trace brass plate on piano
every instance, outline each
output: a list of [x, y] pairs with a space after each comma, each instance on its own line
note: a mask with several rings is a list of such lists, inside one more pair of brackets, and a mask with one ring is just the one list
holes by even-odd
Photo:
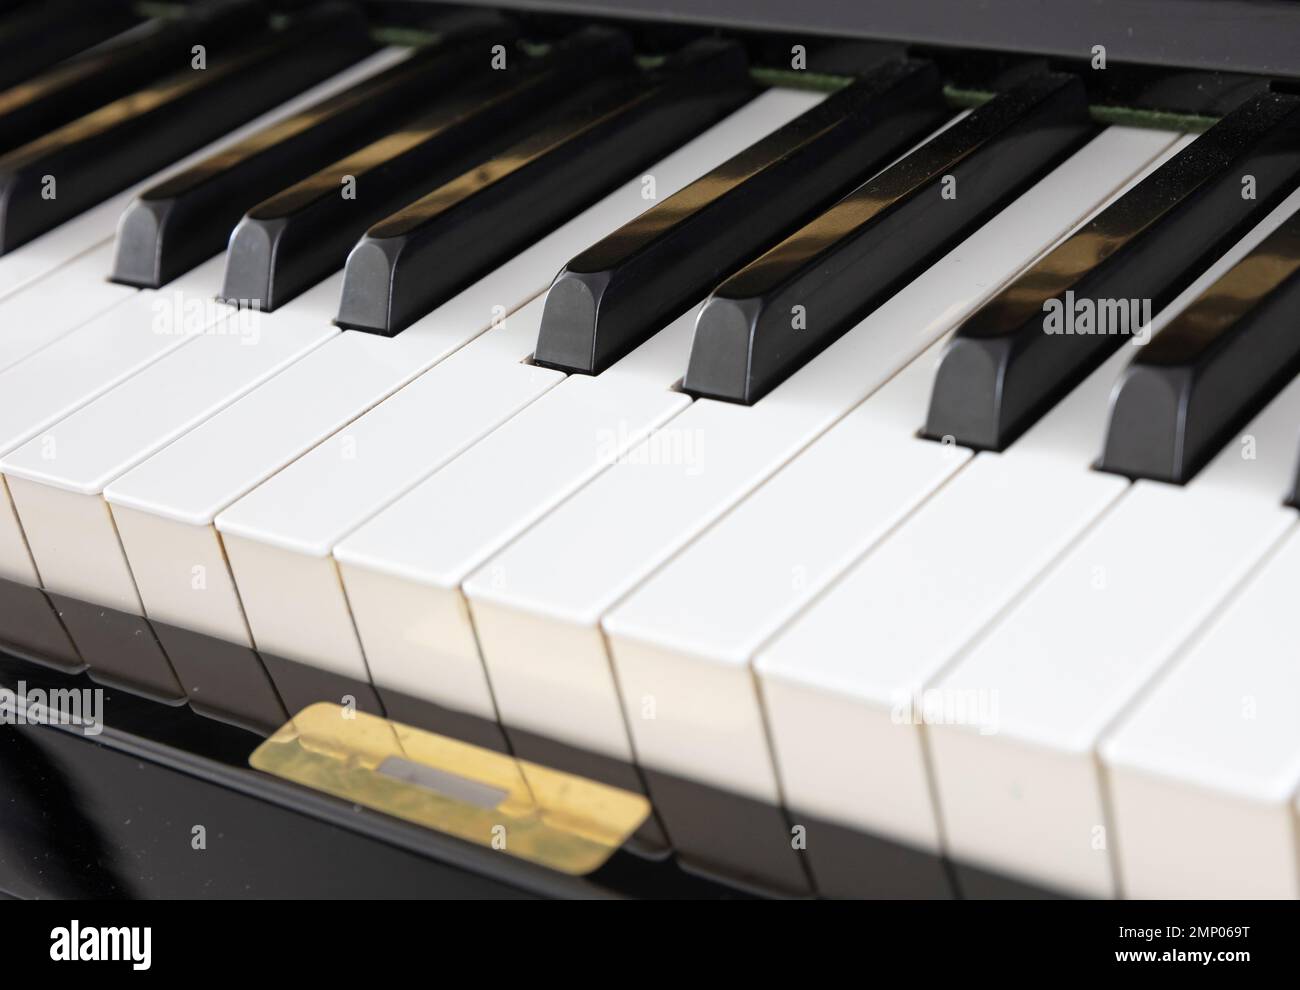
[[254, 768], [397, 818], [572, 875], [583, 875], [600, 867], [648, 817], [651, 806], [643, 796], [334, 704], [320, 703], [305, 708], [257, 748], [249, 759]]

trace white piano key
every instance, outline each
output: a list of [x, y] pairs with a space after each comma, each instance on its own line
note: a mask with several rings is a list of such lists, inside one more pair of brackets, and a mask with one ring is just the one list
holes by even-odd
[[[752, 408], [700, 399], [476, 572], [465, 584], [489, 675], [504, 722], [627, 760], [632, 753], [599, 622], [604, 613], [705, 528], [955, 324], [970, 307], [990, 293], [1136, 167], [1161, 151], [1173, 138], [1130, 131], [1131, 144], [1145, 144], [1145, 157], [1132, 160], [1092, 197], [1062, 218], [1058, 206], [1070, 196], [1057, 178], [1057, 203], [1000, 215]], [[1044, 210], [1052, 218], [1015, 257], [1004, 253], [1000, 242]], [[728, 777], [731, 787], [765, 798], [773, 796], [771, 774], [755, 773]], [[1121, 143], [1108, 131], [1102, 148], [1080, 173], [1104, 168]]]
[[256, 646], [261, 650], [365, 681], [370, 681], [330, 551], [353, 529], [563, 379], [561, 373], [523, 363], [532, 346], [541, 309], [539, 299], [429, 371], [220, 513], [216, 520]]
[[[1104, 431], [1111, 387], [1135, 350], [1124, 347], [1003, 454], [982, 453], [773, 641], [756, 663], [784, 791], [789, 805], [932, 850], [938, 848], [939, 835], [925, 770], [920, 729], [906, 716], [928, 682], [1127, 488], [1124, 479], [1088, 470]], [[1264, 237], [1273, 224], [1271, 219], [1211, 268], [1153, 321], [1151, 333], [1157, 332]], [[814, 761], [814, 750], [833, 755]]]
[[679, 377], [687, 359], [697, 306], [599, 376], [573, 375], [368, 522], [335, 548], [353, 617], [375, 684], [493, 721], [497, 720], [460, 584], [483, 561], [689, 403], [688, 397], [669, 388]]
[[[392, 339], [346, 331], [296, 367], [274, 379], [112, 485], [105, 497], [130, 513], [119, 512], [128, 556], [138, 576], [146, 610], [156, 617], [246, 644], [249, 635], [211, 524], [218, 513], [280, 469], [544, 290], [562, 262], [641, 212], [646, 206], [641, 178], [630, 181]], [[659, 197], [668, 195], [820, 100], [817, 94], [777, 90], [763, 94], [649, 169]], [[230, 593], [194, 594], [190, 570], [204, 566], [209, 590], [218, 585]], [[511, 366], [532, 348], [531, 339], [500, 353]], [[535, 340], [536, 314], [529, 308], [506, 321], [526, 320]], [[187, 527], [207, 527], [207, 533], [181, 533]], [[135, 512], [153, 514], [158, 519], [138, 520]], [[294, 416], [280, 415], [282, 409], [294, 409]], [[508, 333], [506, 340], [524, 339]]]
[[113, 284], [104, 278], [113, 258], [111, 245], [101, 245], [0, 301], [0, 372], [80, 325], [135, 295], [137, 290], [131, 287]]
[[262, 314], [234, 314], [124, 383], [91, 402], [0, 459], [30, 549], [45, 588], [123, 611], [141, 613], [141, 604], [102, 490], [111, 480], [339, 332], [327, 322], [292, 317], [287, 310], [262, 324]]
[[1294, 521], [1295, 511], [1282, 506], [1294, 449], [1294, 425], [1300, 418], [1300, 382], [1293, 382], [1185, 488], [1140, 480], [1060, 559], [933, 686], [944, 698], [988, 697], [991, 724], [927, 724], [937, 796], [948, 848], [958, 858], [1035, 879], [1047, 885], [1098, 896], [1115, 895], [1112, 845], [1124, 838], [1109, 836], [1095, 750], [1100, 736], [1128, 702], [1216, 608]]
[[[1294, 525], [1280, 547], [1145, 696], [1135, 704], [1101, 746], [1115, 827], [1123, 892], [1128, 898], [1300, 898], [1300, 869], [1292, 799], [1300, 787], [1300, 670], [1294, 646], [1300, 633], [1300, 616], [1294, 607], [1294, 592], [1300, 579], [1300, 533]], [[1221, 523], [1231, 530], [1236, 519]]]
[[[145, 189], [252, 135], [263, 128], [286, 118], [376, 73], [408, 56], [410, 49], [394, 46], [381, 51], [273, 109], [143, 181], [112, 196], [83, 213], [0, 258], [0, 299], [111, 240], [122, 213], [133, 197]], [[111, 266], [106, 264], [101, 273], [107, 275]]]

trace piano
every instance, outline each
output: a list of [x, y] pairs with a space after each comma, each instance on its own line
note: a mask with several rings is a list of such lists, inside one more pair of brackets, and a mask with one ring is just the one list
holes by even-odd
[[35, 1], [4, 4], [0, 44], [0, 897], [1295, 898], [1300, 895], [1300, 611], [1300, 479], [1300, 4], [1233, 0], [870, 4], [589, 0], [490, 4]]

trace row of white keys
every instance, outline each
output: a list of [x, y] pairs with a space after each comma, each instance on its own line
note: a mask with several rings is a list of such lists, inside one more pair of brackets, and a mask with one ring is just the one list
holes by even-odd
[[[102, 314], [0, 373], [0, 456], [6, 455], [39, 435], [42, 431], [129, 378], [160, 357], [183, 346], [234, 311], [229, 307], [209, 302], [220, 281], [222, 259], [217, 257], [193, 270], [168, 289], [166, 295], [152, 290], [137, 291]], [[40, 583], [4, 475], [0, 472], [0, 488], [5, 504], [0, 509], [0, 575], [31, 584]], [[198, 300], [195, 311], [186, 312], [184, 299]]]
[[697, 306], [599, 376], [573, 375], [368, 522], [335, 548], [352, 613], [375, 686], [495, 722], [497, 718], [460, 584], [477, 566], [687, 405], [690, 398], [670, 388], [686, 365]]
[[[212, 307], [222, 315], [200, 333], [184, 335], [184, 343], [41, 431], [39, 435], [0, 457], [0, 467], [44, 588], [137, 615], [143, 610], [110, 513], [102, 494], [109, 482], [340, 332], [328, 320], [333, 294], [327, 287], [318, 293], [306, 293], [272, 314]], [[128, 351], [133, 340], [167, 338], [142, 326], [121, 326], [121, 339], [109, 337], [105, 343]], [[42, 382], [33, 380], [29, 387], [40, 390]], [[140, 300], [155, 294], [142, 291]]]
[[[979, 703], [993, 704], [989, 694], [947, 698], [922, 690], [960, 650], [1128, 487], [1124, 479], [1088, 470], [1104, 434], [1109, 392], [1134, 350], [1123, 347], [1003, 454], [982, 453], [790, 625], [760, 655], [756, 665], [785, 798], [792, 808], [825, 816], [929, 850], [940, 850], [940, 831], [933, 806], [920, 725], [929, 704], [961, 700], [979, 714]], [[1159, 314], [1151, 329], [1155, 333], [1273, 229], [1286, 211], [1277, 211]]]
[[[924, 712], [923, 686], [1127, 488], [1125, 480], [1088, 469], [1104, 433], [1110, 391], [1134, 349], [1122, 348], [1003, 454], [982, 453], [763, 650], [756, 665], [785, 797], [792, 809], [822, 815], [932, 851], [941, 847], [918, 720]], [[1274, 228], [1286, 211], [1281, 208], [1169, 305], [1150, 328], [1157, 332]]]
[[562, 373], [526, 363], [541, 318], [542, 300], [536, 299], [497, 327], [485, 333], [220, 513], [215, 520], [257, 649], [367, 683], [369, 677], [331, 551], [353, 529], [562, 380]]
[[[604, 625], [628, 712], [641, 711], [643, 698], [655, 698], [654, 719], [630, 718], [639, 759], [659, 768], [772, 800], [778, 789], [750, 664], [760, 647], [838, 575], [967, 462], [969, 451], [917, 438], [942, 344], [936, 344], [842, 420], [608, 614]], [[901, 295], [870, 316], [861, 331], [882, 344], [890, 341], [886, 328], [898, 325], [923, 344], [953, 325], [1023, 267], [1136, 178], [1174, 138], [1115, 127], [1099, 137], [1010, 205], [1000, 217], [916, 282], [917, 296]], [[794, 805], [794, 809], [842, 819], [848, 802], [842, 787], [831, 807]], [[892, 352], [876, 355], [865, 351], [854, 358], [863, 368], [894, 359]], [[828, 746], [821, 761], [829, 770], [843, 746]], [[943, 308], [924, 300], [928, 290]]]
[[1296, 423], [1300, 421], [1300, 379], [1292, 383], [1186, 487], [1139, 480], [935, 682], [940, 699], [986, 699], [987, 707], [973, 723], [926, 725], [940, 815], [948, 849], [959, 859], [1031, 877], [1047, 885], [1101, 897], [1119, 893], [1111, 860], [1124, 835], [1110, 836], [1096, 750], [1100, 738], [1128, 702], [1207, 618], [1294, 522], [1295, 512], [1281, 504], [1293, 465]]
[[[600, 622], [609, 609], [715, 520], [947, 330], [979, 298], [993, 291], [1027, 257], [1004, 258], [997, 246], [1003, 231], [1031, 218], [1012, 212], [998, 217], [899, 294], [877, 316], [869, 317], [752, 408], [699, 399], [663, 429], [674, 437], [666, 456], [636, 449], [517, 540], [465, 582], [491, 684], [505, 723], [626, 760], [633, 754]], [[732, 773], [729, 785], [761, 799], [775, 799], [770, 775]], [[1062, 216], [1057, 206], [1030, 255], [1059, 236], [1097, 197]], [[1134, 137], [1147, 143], [1147, 152], [1113, 177], [1116, 184], [1160, 150], [1171, 138]], [[1003, 259], [1006, 271], [991, 273], [989, 285], [967, 277], [987, 255]], [[628, 696], [629, 709], [642, 710], [642, 698]]]
[[[216, 515], [375, 406], [414, 377], [424, 358], [456, 356], [457, 336], [469, 337], [486, 304], [487, 285], [481, 283], [426, 318], [422, 325], [439, 328], [423, 338], [428, 348], [400, 347], [406, 335], [395, 340], [347, 330], [108, 486], [106, 492], [146, 611], [150, 617], [251, 646], [243, 612], [215, 525]], [[518, 343], [504, 352], [509, 375], [535, 377], [515, 367], [531, 345], [520, 335], [511, 335]], [[346, 456], [364, 436], [375, 435], [381, 427], [364, 418], [357, 429], [338, 439]], [[510, 298], [528, 288], [497, 284], [495, 298]], [[286, 507], [297, 497], [308, 503], [319, 501], [318, 492], [284, 496]], [[436, 377], [424, 386], [432, 390], [444, 378]], [[368, 442], [368, 454], [379, 456], [379, 448]], [[376, 422], [388, 422], [381, 410], [375, 410]], [[445, 398], [438, 413], [449, 416]], [[527, 317], [516, 313], [509, 321]]]
[[919, 689], [999, 608], [1126, 487], [1121, 479], [1088, 471], [1088, 459], [1103, 428], [1108, 390], [1132, 351], [1118, 353], [1084, 382], [1004, 455], [980, 453], [761, 650], [754, 665], [785, 801], [795, 815], [811, 814], [930, 851], [940, 852], [940, 840], [930, 795], [920, 732], [910, 715]]
[[[1296, 841], [1300, 783], [1300, 671], [1295, 644], [1300, 641], [1300, 614], [1294, 606], [1295, 590], [1300, 584], [1300, 529], [1293, 525], [1280, 547], [1104, 741], [1101, 750], [1117, 841], [1122, 891], [1134, 898], [1300, 898], [1300, 849]], [[1236, 518], [1212, 522], [1232, 530]]]
[[[539, 294], [563, 261], [644, 210], [643, 184], [639, 179], [623, 186], [392, 339], [348, 331], [110, 486], [106, 494], [120, 518], [128, 556], [140, 582], [146, 611], [152, 616], [248, 645], [245, 619], [213, 525], [217, 514], [409, 381], [407, 388], [358, 422], [328, 449], [364, 452], [367, 465], [393, 461], [384, 477], [399, 476], [411, 485], [496, 421], [472, 422], [457, 413], [448, 393], [439, 396], [439, 383], [456, 374], [454, 370], [410, 381], [450, 354], [474, 375], [452, 389], [491, 388], [499, 375], [528, 392], [559, 379], [555, 374], [518, 364], [532, 349], [540, 303], [517, 313], [459, 352], [494, 320]], [[765, 93], [651, 168], [660, 196], [671, 193], [818, 101], [818, 95], [788, 91]], [[290, 520], [296, 530], [320, 524], [305, 543], [327, 555], [335, 541], [404, 490], [375, 488], [357, 461], [327, 474], [340, 501], [329, 518]], [[280, 507], [323, 502], [315, 465], [340, 455], [327, 452], [270, 480], [270, 490], [232, 512], [228, 518], [246, 534], [266, 534], [275, 543]], [[327, 654], [339, 669], [356, 674], [361, 664], [339, 593], [327, 595], [323, 607], [313, 587], [302, 589], [302, 609], [325, 607], [347, 633]], [[274, 631], [262, 623], [265, 641], [290, 656], [310, 657], [319, 643], [313, 637], [295, 647], [292, 632], [277, 622]], [[190, 584], [193, 567], [205, 568], [206, 593], [196, 594]], [[409, 411], [411, 422], [388, 434], [399, 409]], [[426, 451], [427, 459], [412, 460], [412, 449]]]
[[[375, 74], [409, 56], [410, 49], [396, 46], [385, 49], [307, 90], [141, 182], [114, 195], [39, 237], [0, 258], [0, 298], [5, 297], [89, 251], [111, 241], [121, 215], [132, 199], [142, 191], [261, 130]], [[107, 274], [111, 266], [105, 266], [101, 274]]]
[[[0, 300], [0, 422], [9, 422], [11, 436], [24, 437], [28, 422], [18, 381], [23, 375], [4, 377], [3, 372], [69, 331], [137, 296], [137, 289], [108, 282], [103, 275], [111, 268], [112, 244], [104, 244], [35, 280]], [[0, 475], [0, 578], [35, 586], [39, 584], [39, 576], [32, 561], [5, 479]]]

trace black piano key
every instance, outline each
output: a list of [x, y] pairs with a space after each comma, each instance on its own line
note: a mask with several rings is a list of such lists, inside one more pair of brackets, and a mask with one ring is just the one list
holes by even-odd
[[141, 19], [133, 10], [129, 0], [98, 0], [90, 4], [83, 0], [42, 0], [23, 6], [0, 21], [0, 90], [25, 81], [62, 60], [103, 42], [139, 23]]
[[260, 0], [214, 0], [196, 5], [184, 17], [151, 21], [107, 44], [70, 59], [25, 82], [0, 92], [0, 152], [11, 150], [156, 79], [188, 68], [193, 57], [191, 46], [221, 44], [255, 31], [265, 23], [265, 11]]
[[1122, 376], [1112, 397], [1109, 424], [1099, 468], [1131, 477], [1184, 484], [1300, 370], [1300, 216], [1293, 216], [1212, 286], [1139, 351]]
[[[538, 114], [571, 92], [581, 81], [632, 67], [631, 48], [625, 36], [613, 30], [587, 29], [572, 36], [534, 64], [511, 52], [508, 70], [492, 70], [488, 48], [483, 51], [480, 68], [466, 73], [467, 85], [455, 89], [426, 112], [402, 125], [400, 129], [301, 180], [250, 210], [231, 234], [222, 297], [243, 306], [274, 310], [344, 264], [349, 250], [371, 225], [523, 138]], [[341, 194], [349, 176], [356, 192], [350, 199]]]
[[1244, 103], [1035, 263], [966, 320], [946, 350], [936, 376], [924, 433], [933, 438], [948, 438], [977, 449], [1002, 450], [1118, 347], [1135, 327], [1110, 327], [1111, 332], [1057, 332], [1075, 329], [1072, 314], [1098, 308], [1128, 312], [1131, 303], [1157, 313], [1280, 202], [1300, 178], [1300, 98], [1268, 93]]
[[418, 53], [387, 70], [266, 129], [144, 192], [125, 211], [118, 230], [112, 280], [142, 287], [159, 287], [221, 251], [244, 212], [278, 191], [396, 128], [422, 95], [446, 85], [481, 64], [484, 50], [477, 41]]
[[349, 254], [338, 320], [340, 326], [389, 335], [397, 333], [456, 292], [626, 179], [639, 169], [700, 132], [753, 93], [744, 50], [737, 43], [706, 40], [688, 46], [648, 79], [631, 78], [602, 85], [576, 100], [573, 109], [492, 160], [455, 179], [373, 227]]
[[697, 395], [751, 404], [789, 376], [968, 235], [1092, 134], [1085, 91], [1076, 76], [1045, 74], [1024, 82], [989, 102], [859, 188], [716, 288], [700, 312], [683, 388]]
[[372, 49], [359, 15], [351, 8], [332, 6], [303, 16], [289, 27], [243, 50], [208, 53], [206, 69], [189, 69], [111, 103], [0, 157], [0, 251], [10, 251], [125, 187], [356, 61]]
[[841, 90], [573, 258], [558, 275], [547, 294], [535, 356], [537, 363], [572, 372], [599, 373], [699, 300], [721, 278], [806, 221], [939, 124], [945, 115], [937, 69], [926, 63], [892, 61]]

